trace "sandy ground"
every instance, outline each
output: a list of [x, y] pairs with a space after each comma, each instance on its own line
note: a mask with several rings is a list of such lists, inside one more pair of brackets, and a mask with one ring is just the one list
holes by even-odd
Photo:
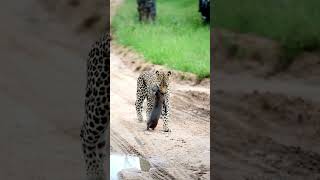
[[213, 173], [217, 179], [314, 179], [319, 178], [320, 172], [320, 148], [319, 144], [320, 136], [320, 125], [319, 121], [320, 115], [320, 102], [316, 103], [296, 96], [288, 96], [280, 93], [261, 91], [256, 91], [248, 93], [241, 91], [216, 90], [215, 95], [215, 123], [216, 127], [213, 131], [215, 141], [212, 145], [213, 151], [213, 163], [214, 169]]
[[22, 1], [6, 0], [1, 3], [0, 12], [0, 18], [2, 22], [0, 37], [1, 58], [0, 65], [0, 109], [1, 119], [0, 144], [1, 148], [0, 159], [0, 179], [7, 180], [25, 179], [30, 180], [82, 180], [84, 175], [84, 167], [81, 157], [79, 134], [80, 125], [83, 117], [83, 98], [85, 83], [85, 64], [87, 55], [91, 45], [99, 35], [97, 31], [88, 34], [79, 32], [71, 26], [64, 24], [61, 19], [48, 12], [47, 8], [43, 6], [43, 1], [35, 0]]
[[211, 146], [213, 154], [212, 163], [213, 169], [212, 173], [217, 180], [229, 180], [233, 179], [242, 180], [272, 180], [276, 179], [287, 180], [315, 180], [320, 178], [320, 101], [319, 67], [320, 57], [317, 53], [300, 55], [288, 69], [271, 76], [266, 76], [274, 66], [277, 60], [277, 45], [269, 40], [249, 35], [233, 35], [230, 40], [241, 47], [252, 46], [248, 49], [257, 51], [253, 54], [242, 57], [232, 56], [221, 45], [222, 41], [220, 32], [216, 31], [213, 50], [215, 60], [212, 69], [214, 73], [213, 86], [211, 93], [213, 100], [211, 106], [213, 116], [211, 121], [214, 125], [212, 131], [214, 140]]
[[[137, 121], [134, 102], [136, 98], [136, 82], [139, 72], [133, 71], [129, 63], [125, 63], [129, 61], [130, 56], [123, 56], [118, 53], [117, 46], [113, 45], [111, 49], [111, 110], [111, 122], [110, 126], [111, 130], [111, 152], [135, 154], [145, 158], [155, 167], [147, 173], [141, 174], [135, 178], [155, 179], [209, 179], [210, 175], [210, 114], [210, 101], [209, 96], [210, 90], [209, 85], [203, 86], [193, 86], [184, 84], [174, 80], [171, 82], [172, 94], [172, 115], [170, 123], [171, 133], [166, 133], [162, 131], [162, 126], [163, 122], [161, 119], [155, 131], [146, 132], [146, 122], [140, 123]], [[111, 7], [114, 7], [119, 1], [111, 1]], [[134, 178], [131, 174], [123, 179]]]

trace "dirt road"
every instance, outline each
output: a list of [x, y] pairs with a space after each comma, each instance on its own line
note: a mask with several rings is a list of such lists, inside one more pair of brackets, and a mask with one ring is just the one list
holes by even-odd
[[[212, 165], [215, 169], [212, 173], [217, 180], [227, 180], [231, 179], [246, 180], [276, 179], [291, 180], [300, 180], [304, 179], [313, 180], [319, 179], [320, 175], [320, 124], [320, 88], [318, 72], [320, 57], [317, 53], [304, 55], [299, 57], [287, 70], [265, 79], [263, 73], [273, 68], [272, 62], [277, 56], [272, 53], [278, 51], [269, 40], [254, 36], [237, 34], [231, 38], [232, 42], [240, 42], [238, 47], [245, 47], [250, 45], [259, 46], [262, 63], [260, 65], [251, 57], [240, 59], [232, 58], [221, 45], [221, 36], [218, 31], [215, 35], [220, 41], [215, 41], [215, 60], [213, 69], [214, 75], [214, 88], [210, 90], [214, 98], [211, 107], [215, 115], [213, 121], [214, 125], [213, 134], [215, 141], [211, 145], [213, 149]], [[312, 58], [305, 59], [307, 55]]]
[[[221, 86], [218, 88], [219, 81], [217, 79], [213, 107], [215, 110], [215, 121], [216, 128], [212, 130], [216, 141], [212, 144], [213, 150], [213, 165], [215, 170], [213, 173], [217, 179], [226, 180], [235, 178], [240, 179], [307, 179], [314, 180], [320, 177], [320, 152], [319, 139], [320, 125], [319, 121], [320, 117], [320, 104], [316, 96], [311, 100], [312, 92], [316, 92], [317, 87], [311, 90], [307, 88], [293, 89], [288, 89], [286, 94], [284, 89], [279, 89], [279, 87], [257, 87], [237, 88], [233, 89], [229, 87], [235, 86], [230, 83], [228, 88]], [[289, 91], [298, 91], [292, 95]], [[296, 83], [293, 83], [291, 87], [295, 87]], [[260, 84], [264, 81], [260, 79]]]

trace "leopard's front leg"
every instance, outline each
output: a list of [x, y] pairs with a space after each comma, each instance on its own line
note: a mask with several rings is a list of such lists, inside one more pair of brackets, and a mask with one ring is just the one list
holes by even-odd
[[163, 129], [165, 132], [169, 132], [172, 130], [170, 129], [168, 124], [171, 113], [170, 115], [170, 102], [169, 93], [166, 93], [165, 96], [165, 101], [163, 103], [162, 114], [162, 118], [164, 123], [163, 124]]

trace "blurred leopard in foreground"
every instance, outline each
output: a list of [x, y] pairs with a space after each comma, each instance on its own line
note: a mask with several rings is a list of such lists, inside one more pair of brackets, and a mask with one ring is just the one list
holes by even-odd
[[109, 115], [110, 107], [109, 103], [110, 93], [110, 79], [109, 75], [110, 69], [110, 36], [106, 33], [100, 41], [96, 42], [91, 49], [87, 61], [87, 78], [85, 96], [85, 115], [84, 120], [82, 123], [80, 135], [82, 147], [83, 156], [85, 163], [87, 180], [103, 180], [107, 179], [106, 177], [104, 163], [105, 165], [106, 149], [106, 130], [110, 123]]

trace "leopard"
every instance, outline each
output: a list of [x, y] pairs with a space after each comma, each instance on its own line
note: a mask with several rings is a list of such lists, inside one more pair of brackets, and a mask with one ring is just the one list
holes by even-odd
[[106, 132], [110, 124], [110, 118], [109, 114], [110, 110], [110, 63], [110, 42], [111, 38], [109, 33], [105, 33], [100, 40], [95, 43], [90, 50], [86, 63], [86, 82], [84, 106], [85, 111], [84, 120], [82, 121], [80, 133], [82, 153], [86, 170], [86, 180], [105, 180], [106, 178], [105, 168], [106, 148]]
[[148, 21], [152, 20], [154, 23], [156, 16], [156, 0], [137, 0], [137, 8], [139, 16], [139, 21]]
[[164, 100], [162, 105], [163, 107], [161, 113], [161, 119], [163, 119], [163, 132], [170, 132], [171, 130], [168, 125], [171, 114], [170, 110], [170, 97], [171, 93], [170, 82], [172, 72], [169, 70], [150, 70], [141, 72], [137, 79], [137, 84], [136, 99], [135, 103], [136, 111], [138, 122], [143, 122], [143, 117], [142, 113], [143, 109], [143, 103], [146, 98], [147, 103], [146, 112], [147, 119], [150, 118], [154, 103], [155, 99], [155, 93], [153, 92], [153, 88], [158, 87], [160, 92], [161, 94], [162, 92]]

